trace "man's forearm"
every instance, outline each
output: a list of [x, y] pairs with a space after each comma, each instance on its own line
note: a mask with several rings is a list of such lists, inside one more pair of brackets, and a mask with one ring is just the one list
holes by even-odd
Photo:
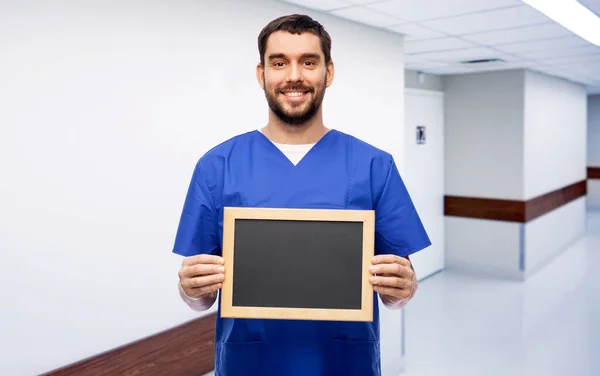
[[207, 310], [212, 307], [216, 300], [218, 293], [217, 291], [211, 292], [213, 293], [206, 294], [199, 298], [193, 298], [187, 295], [183, 289], [180, 283], [178, 283], [178, 288], [180, 296], [185, 303], [191, 308], [196, 311], [203, 311]]

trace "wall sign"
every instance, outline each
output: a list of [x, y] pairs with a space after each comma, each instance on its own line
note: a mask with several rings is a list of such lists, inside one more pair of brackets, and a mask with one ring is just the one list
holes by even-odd
[[426, 142], [426, 127], [421, 125], [416, 127], [416, 143], [419, 144], [425, 144]]

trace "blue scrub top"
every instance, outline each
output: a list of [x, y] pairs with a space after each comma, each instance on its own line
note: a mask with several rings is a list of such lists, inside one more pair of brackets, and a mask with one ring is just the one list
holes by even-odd
[[[406, 256], [425, 248], [431, 244], [391, 155], [360, 140], [337, 130], [330, 130], [313, 147], [296, 166], [260, 131], [252, 131], [232, 138], [210, 150], [196, 164], [182, 212], [173, 252], [185, 256], [204, 254], [221, 255], [223, 215], [223, 206], [375, 210], [376, 222], [375, 253]], [[374, 292], [374, 322], [354, 322], [236, 319], [221, 318], [217, 313], [215, 345], [215, 376], [328, 376], [332, 375], [357, 376], [381, 375], [379, 317], [377, 296]]]

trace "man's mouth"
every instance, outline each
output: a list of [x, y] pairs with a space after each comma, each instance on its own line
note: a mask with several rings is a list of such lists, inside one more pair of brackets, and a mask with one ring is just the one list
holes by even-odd
[[310, 90], [302, 90], [294, 89], [292, 90], [282, 90], [281, 93], [287, 98], [293, 100], [301, 100], [305, 98], [308, 93], [310, 93]]
[[294, 92], [283, 92], [284, 94], [285, 95], [289, 97], [299, 97], [303, 95], [308, 92], [300, 91], [296, 91]]

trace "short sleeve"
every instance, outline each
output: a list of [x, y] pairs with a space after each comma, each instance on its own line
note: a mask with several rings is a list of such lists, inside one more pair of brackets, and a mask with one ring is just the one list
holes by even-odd
[[216, 255], [220, 254], [218, 228], [218, 212], [206, 180], [208, 176], [203, 172], [200, 161], [195, 167], [184, 203], [176, 235], [173, 252], [183, 256], [189, 256], [201, 254], [211, 254]]
[[392, 157], [388, 156], [375, 163], [373, 167], [373, 190], [378, 193], [375, 199], [375, 254], [393, 254], [401, 256], [407, 256], [430, 246], [431, 242]]

